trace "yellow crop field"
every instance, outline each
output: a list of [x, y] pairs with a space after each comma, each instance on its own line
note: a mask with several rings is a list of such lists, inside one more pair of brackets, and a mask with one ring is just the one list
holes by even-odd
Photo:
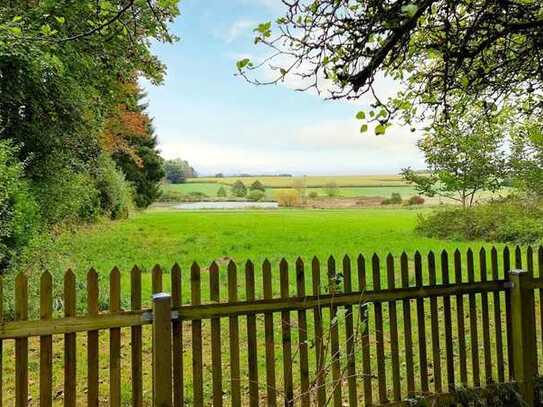
[[189, 178], [186, 182], [205, 183], [215, 183], [227, 185], [232, 185], [235, 181], [240, 180], [246, 185], [249, 185], [258, 179], [266, 188], [291, 188], [300, 185], [311, 188], [323, 187], [330, 183], [334, 183], [339, 187], [384, 187], [405, 186], [408, 184], [398, 175], [351, 175], [349, 176], [295, 176], [291, 177], [285, 176], [237, 177], [226, 177], [222, 178], [210, 177]]

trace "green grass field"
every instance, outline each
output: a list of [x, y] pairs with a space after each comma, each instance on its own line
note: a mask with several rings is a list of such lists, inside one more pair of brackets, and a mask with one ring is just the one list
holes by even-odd
[[[384, 257], [388, 252], [398, 257], [404, 250], [412, 256], [417, 249], [425, 254], [430, 250], [479, 248], [483, 242], [470, 242], [442, 241], [419, 236], [414, 230], [418, 214], [424, 210], [394, 209], [381, 209], [320, 210], [201, 211], [190, 212], [156, 209], [140, 213], [127, 220], [95, 226], [72, 233], [61, 235], [50, 250], [54, 255], [46, 266], [57, 278], [68, 268], [75, 270], [80, 281], [84, 281], [84, 275], [89, 268], [95, 267], [104, 280], [115, 265], [123, 272], [123, 287], [128, 290], [129, 270], [136, 264], [144, 271], [144, 297], [150, 298], [150, 271], [156, 263], [168, 270], [176, 261], [187, 271], [195, 260], [205, 268], [213, 261], [217, 261], [223, 270], [227, 262], [232, 259], [241, 264], [248, 259], [254, 260], [258, 267], [266, 257], [276, 266], [282, 256], [293, 262], [298, 255], [307, 260], [317, 256], [324, 261], [332, 254], [339, 260], [346, 254], [355, 257], [361, 252], [368, 258], [375, 252]], [[187, 283], [184, 290], [189, 288]]]

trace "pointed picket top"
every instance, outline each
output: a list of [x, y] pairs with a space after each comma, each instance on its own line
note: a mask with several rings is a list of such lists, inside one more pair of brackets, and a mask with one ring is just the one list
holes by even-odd
[[52, 283], [52, 277], [51, 273], [47, 270], [46, 270], [41, 274], [40, 281], [40, 286], [43, 287], [45, 286], [43, 285], [51, 285]]
[[111, 270], [110, 275], [110, 280], [112, 281], [113, 279], [118, 280], [116, 279], [120, 279], [120, 271], [118, 267], [116, 266]]
[[497, 255], [497, 250], [495, 246], [492, 246], [491, 251], [491, 255]]
[[365, 262], [365, 258], [363, 254], [361, 253], [360, 253], [357, 258], [357, 261], [360, 262]]
[[303, 260], [299, 255], [296, 259], [296, 267], [299, 268], [301, 267], [302, 269], [304, 266], [304, 262]]
[[280, 262], [280, 267], [283, 268], [288, 268], [288, 264], [287, 260], [283, 257]]
[[162, 270], [159, 264], [155, 264], [155, 265], [152, 270], [152, 274], [161, 274], [162, 272]]
[[510, 253], [510, 251], [509, 246], [506, 245], [503, 250], [503, 254], [505, 255], [509, 255]]
[[433, 250], [430, 250], [428, 253], [428, 258], [434, 258], [435, 260], [435, 255]]
[[97, 272], [94, 267], [91, 267], [87, 273], [87, 281], [91, 280], [89, 279], [98, 280], [99, 277]]
[[181, 268], [180, 266], [176, 261], [172, 267], [172, 268], [171, 272], [174, 273], [181, 273]]
[[191, 263], [191, 276], [199, 275], [200, 271], [200, 267], [198, 263], [196, 261], [193, 261], [192, 265]]
[[233, 271], [235, 272], [237, 268], [236, 263], [231, 259], [230, 259], [227, 265], [228, 272], [229, 271]]
[[441, 252], [441, 257], [442, 261], [444, 260], [448, 260], [448, 254], [447, 250], [443, 249]]
[[529, 257], [533, 255], [533, 249], [531, 245], [530, 244], [527, 248], [527, 256]]
[[27, 284], [28, 280], [28, 278], [25, 272], [19, 272], [15, 280], [16, 284], [17, 285], [19, 286], [23, 284]]
[[318, 256], [313, 256], [312, 261], [312, 266], [315, 267], [319, 267], [320, 263], [318, 258], [316, 257]]
[[350, 256], [347, 254], [346, 253], [343, 257], [343, 264], [350, 263], [351, 261]]
[[473, 256], [473, 250], [470, 248], [468, 248], [467, 253], [468, 258], [469, 256]]
[[263, 262], [263, 268], [269, 268], [267, 269], [271, 268], [271, 264], [268, 258], [265, 258]]
[[461, 253], [459, 249], [457, 247], [454, 252], [454, 255], [457, 256], [461, 256]]
[[132, 279], [136, 278], [141, 275], [141, 271], [137, 265], [134, 265], [131, 270], [131, 277]]
[[414, 256], [415, 258], [419, 257], [417, 258], [422, 258], [421, 254], [419, 250], [416, 250]]
[[479, 252], [479, 255], [482, 256], [486, 256], [486, 249], [483, 247], [482, 246]]
[[522, 268], [522, 254], [520, 246], [517, 245], [515, 248], [515, 268], [519, 268], [518, 269]]
[[218, 263], [217, 265], [216, 261], [212, 261], [209, 267], [209, 271], [212, 272], [218, 272]]
[[27, 319], [28, 315], [28, 278], [25, 272], [20, 272], [17, 276], [15, 280], [15, 320]]
[[408, 260], [408, 256], [406, 252], [407, 251], [403, 251], [400, 257], [402, 261], [406, 261]]

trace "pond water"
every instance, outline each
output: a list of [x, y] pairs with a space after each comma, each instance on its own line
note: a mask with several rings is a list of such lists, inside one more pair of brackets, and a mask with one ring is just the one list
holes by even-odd
[[174, 205], [173, 208], [177, 209], [186, 210], [192, 210], [215, 209], [274, 209], [278, 208], [278, 202], [191, 202], [189, 203], [182, 203]]

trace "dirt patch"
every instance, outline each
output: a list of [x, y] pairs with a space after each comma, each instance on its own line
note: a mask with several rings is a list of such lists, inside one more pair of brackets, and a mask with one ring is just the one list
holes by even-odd
[[350, 208], [373, 207], [381, 206], [383, 198], [379, 197], [369, 197], [347, 198], [344, 197], [340, 198], [325, 198], [309, 199], [304, 206], [305, 208], [324, 209], [343, 209]]

